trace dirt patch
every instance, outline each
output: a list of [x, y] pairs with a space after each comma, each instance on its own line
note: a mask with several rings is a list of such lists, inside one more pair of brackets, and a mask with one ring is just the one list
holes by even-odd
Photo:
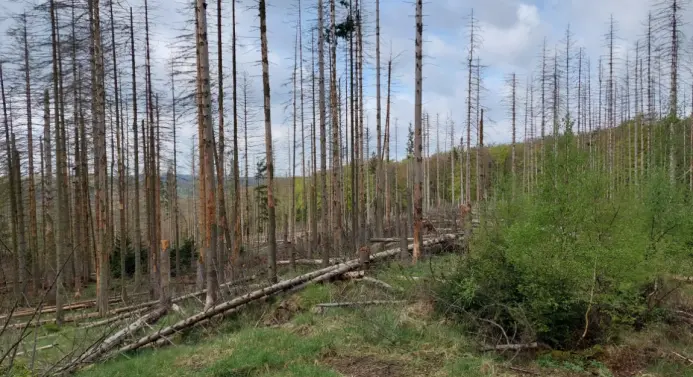
[[605, 363], [615, 377], [624, 377], [639, 376], [651, 365], [654, 360], [658, 358], [658, 352], [654, 347], [637, 348], [629, 346], [609, 349], [607, 353]]
[[324, 363], [337, 371], [347, 377], [392, 377], [407, 376], [404, 368], [401, 362], [392, 360], [387, 360], [371, 355], [366, 355], [362, 356], [351, 356], [331, 357], [324, 360]]
[[303, 309], [300, 303], [300, 299], [295, 296], [293, 296], [283, 301], [270, 313], [263, 320], [263, 324], [266, 326], [273, 326], [282, 325], [288, 322], [293, 318], [295, 314], [303, 310]]

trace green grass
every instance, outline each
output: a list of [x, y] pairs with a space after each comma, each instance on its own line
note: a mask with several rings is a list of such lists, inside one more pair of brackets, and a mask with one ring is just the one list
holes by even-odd
[[[445, 255], [414, 267], [393, 262], [371, 272], [376, 278], [407, 289], [407, 293], [388, 293], [362, 282], [345, 281], [322, 285], [312, 285], [297, 294], [250, 306], [215, 326], [175, 335], [172, 339], [178, 346], [144, 350], [119, 357], [107, 362], [90, 366], [79, 372], [77, 377], [291, 377], [332, 377], [348, 375], [385, 377], [392, 376], [410, 376], [519, 377], [525, 374], [506, 368], [507, 362], [501, 356], [477, 353], [477, 342], [459, 326], [443, 318], [433, 310], [433, 304], [420, 298], [425, 286], [430, 286], [431, 274], [439, 278], [453, 269], [459, 256]], [[525, 359], [523, 368], [541, 372], [541, 375], [566, 377], [589, 376], [595, 371], [604, 377], [610, 376], [604, 368], [593, 368], [590, 364], [546, 358], [545, 362]], [[368, 300], [373, 299], [408, 299], [410, 304], [359, 308], [331, 309], [318, 313], [311, 310], [316, 304], [327, 302]], [[653, 377], [676, 376], [693, 377], [693, 371], [671, 360], [661, 360], [647, 371]], [[48, 344], [55, 338], [65, 339], [80, 334], [78, 329], [66, 327], [41, 341]], [[154, 327], [161, 327], [178, 319], [179, 314], [169, 314]], [[30, 376], [22, 359], [14, 375], [21, 377]], [[47, 349], [42, 355], [60, 356]], [[185, 309], [191, 314], [193, 307]]]

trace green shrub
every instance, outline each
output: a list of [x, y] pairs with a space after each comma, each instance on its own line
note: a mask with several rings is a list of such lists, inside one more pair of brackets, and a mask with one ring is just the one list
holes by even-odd
[[488, 338], [488, 342], [520, 342], [539, 341], [557, 348], [583, 347], [608, 340], [622, 326], [642, 327], [652, 318], [654, 301], [647, 299], [655, 286], [654, 282], [662, 275], [684, 270], [691, 267], [690, 247], [693, 243], [691, 232], [690, 204], [684, 188], [669, 184], [665, 174], [656, 171], [638, 186], [617, 187], [606, 172], [595, 172], [587, 155], [575, 150], [571, 136], [561, 139], [561, 151], [554, 160], [552, 150], [546, 149], [547, 161], [537, 185], [531, 193], [511, 195], [506, 192], [498, 192], [482, 213], [482, 226], [470, 241], [470, 253], [460, 263], [455, 273], [438, 288], [438, 308], [456, 316]]

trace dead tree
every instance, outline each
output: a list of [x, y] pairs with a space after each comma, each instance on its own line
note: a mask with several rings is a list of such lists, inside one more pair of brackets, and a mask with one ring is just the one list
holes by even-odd
[[105, 94], [103, 86], [104, 78], [104, 72], [99, 0], [93, 0], [89, 1], [90, 9], [92, 54], [91, 58], [92, 72], [92, 118], [94, 134], [94, 148], [95, 160], [94, 169], [96, 194], [95, 195], [96, 210], [97, 266], [97, 305], [100, 315], [106, 315], [108, 311], [108, 295], [109, 261], [108, 257], [109, 249], [107, 234], [107, 202], [106, 198], [107, 178], [106, 174], [107, 170], [105, 110]]
[[422, 0], [417, 0], [416, 5], [416, 22], [415, 61], [416, 65], [415, 72], [415, 107], [414, 118], [415, 122], [414, 141], [414, 156], [415, 160], [414, 171], [414, 244], [412, 262], [417, 263], [423, 247], [422, 226], [423, 211], [422, 210], [422, 191], [423, 187], [422, 176], [422, 64], [423, 50], [422, 46], [423, 42], [423, 21]]
[[264, 102], [265, 130], [265, 137], [267, 176], [268, 228], [269, 257], [268, 259], [269, 267], [269, 277], [271, 282], [277, 283], [276, 255], [277, 248], [276, 241], [276, 220], [274, 196], [274, 167], [272, 145], [271, 118], [271, 108], [270, 87], [267, 34], [266, 13], [266, 7], [265, 0], [259, 0], [260, 29], [261, 39], [262, 67]]

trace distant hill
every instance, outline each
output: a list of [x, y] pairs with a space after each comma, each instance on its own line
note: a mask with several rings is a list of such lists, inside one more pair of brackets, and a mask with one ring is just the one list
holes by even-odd
[[[178, 183], [177, 181], [180, 195], [192, 195], [194, 185], [196, 185], [199, 178], [188, 174], [178, 174]], [[258, 180], [254, 177], [240, 177], [240, 184], [243, 188], [245, 186], [247, 181], [248, 185], [252, 187], [256, 186], [258, 184]], [[166, 182], [166, 176], [162, 174], [162, 182]], [[226, 182], [232, 182], [228, 178]]]

